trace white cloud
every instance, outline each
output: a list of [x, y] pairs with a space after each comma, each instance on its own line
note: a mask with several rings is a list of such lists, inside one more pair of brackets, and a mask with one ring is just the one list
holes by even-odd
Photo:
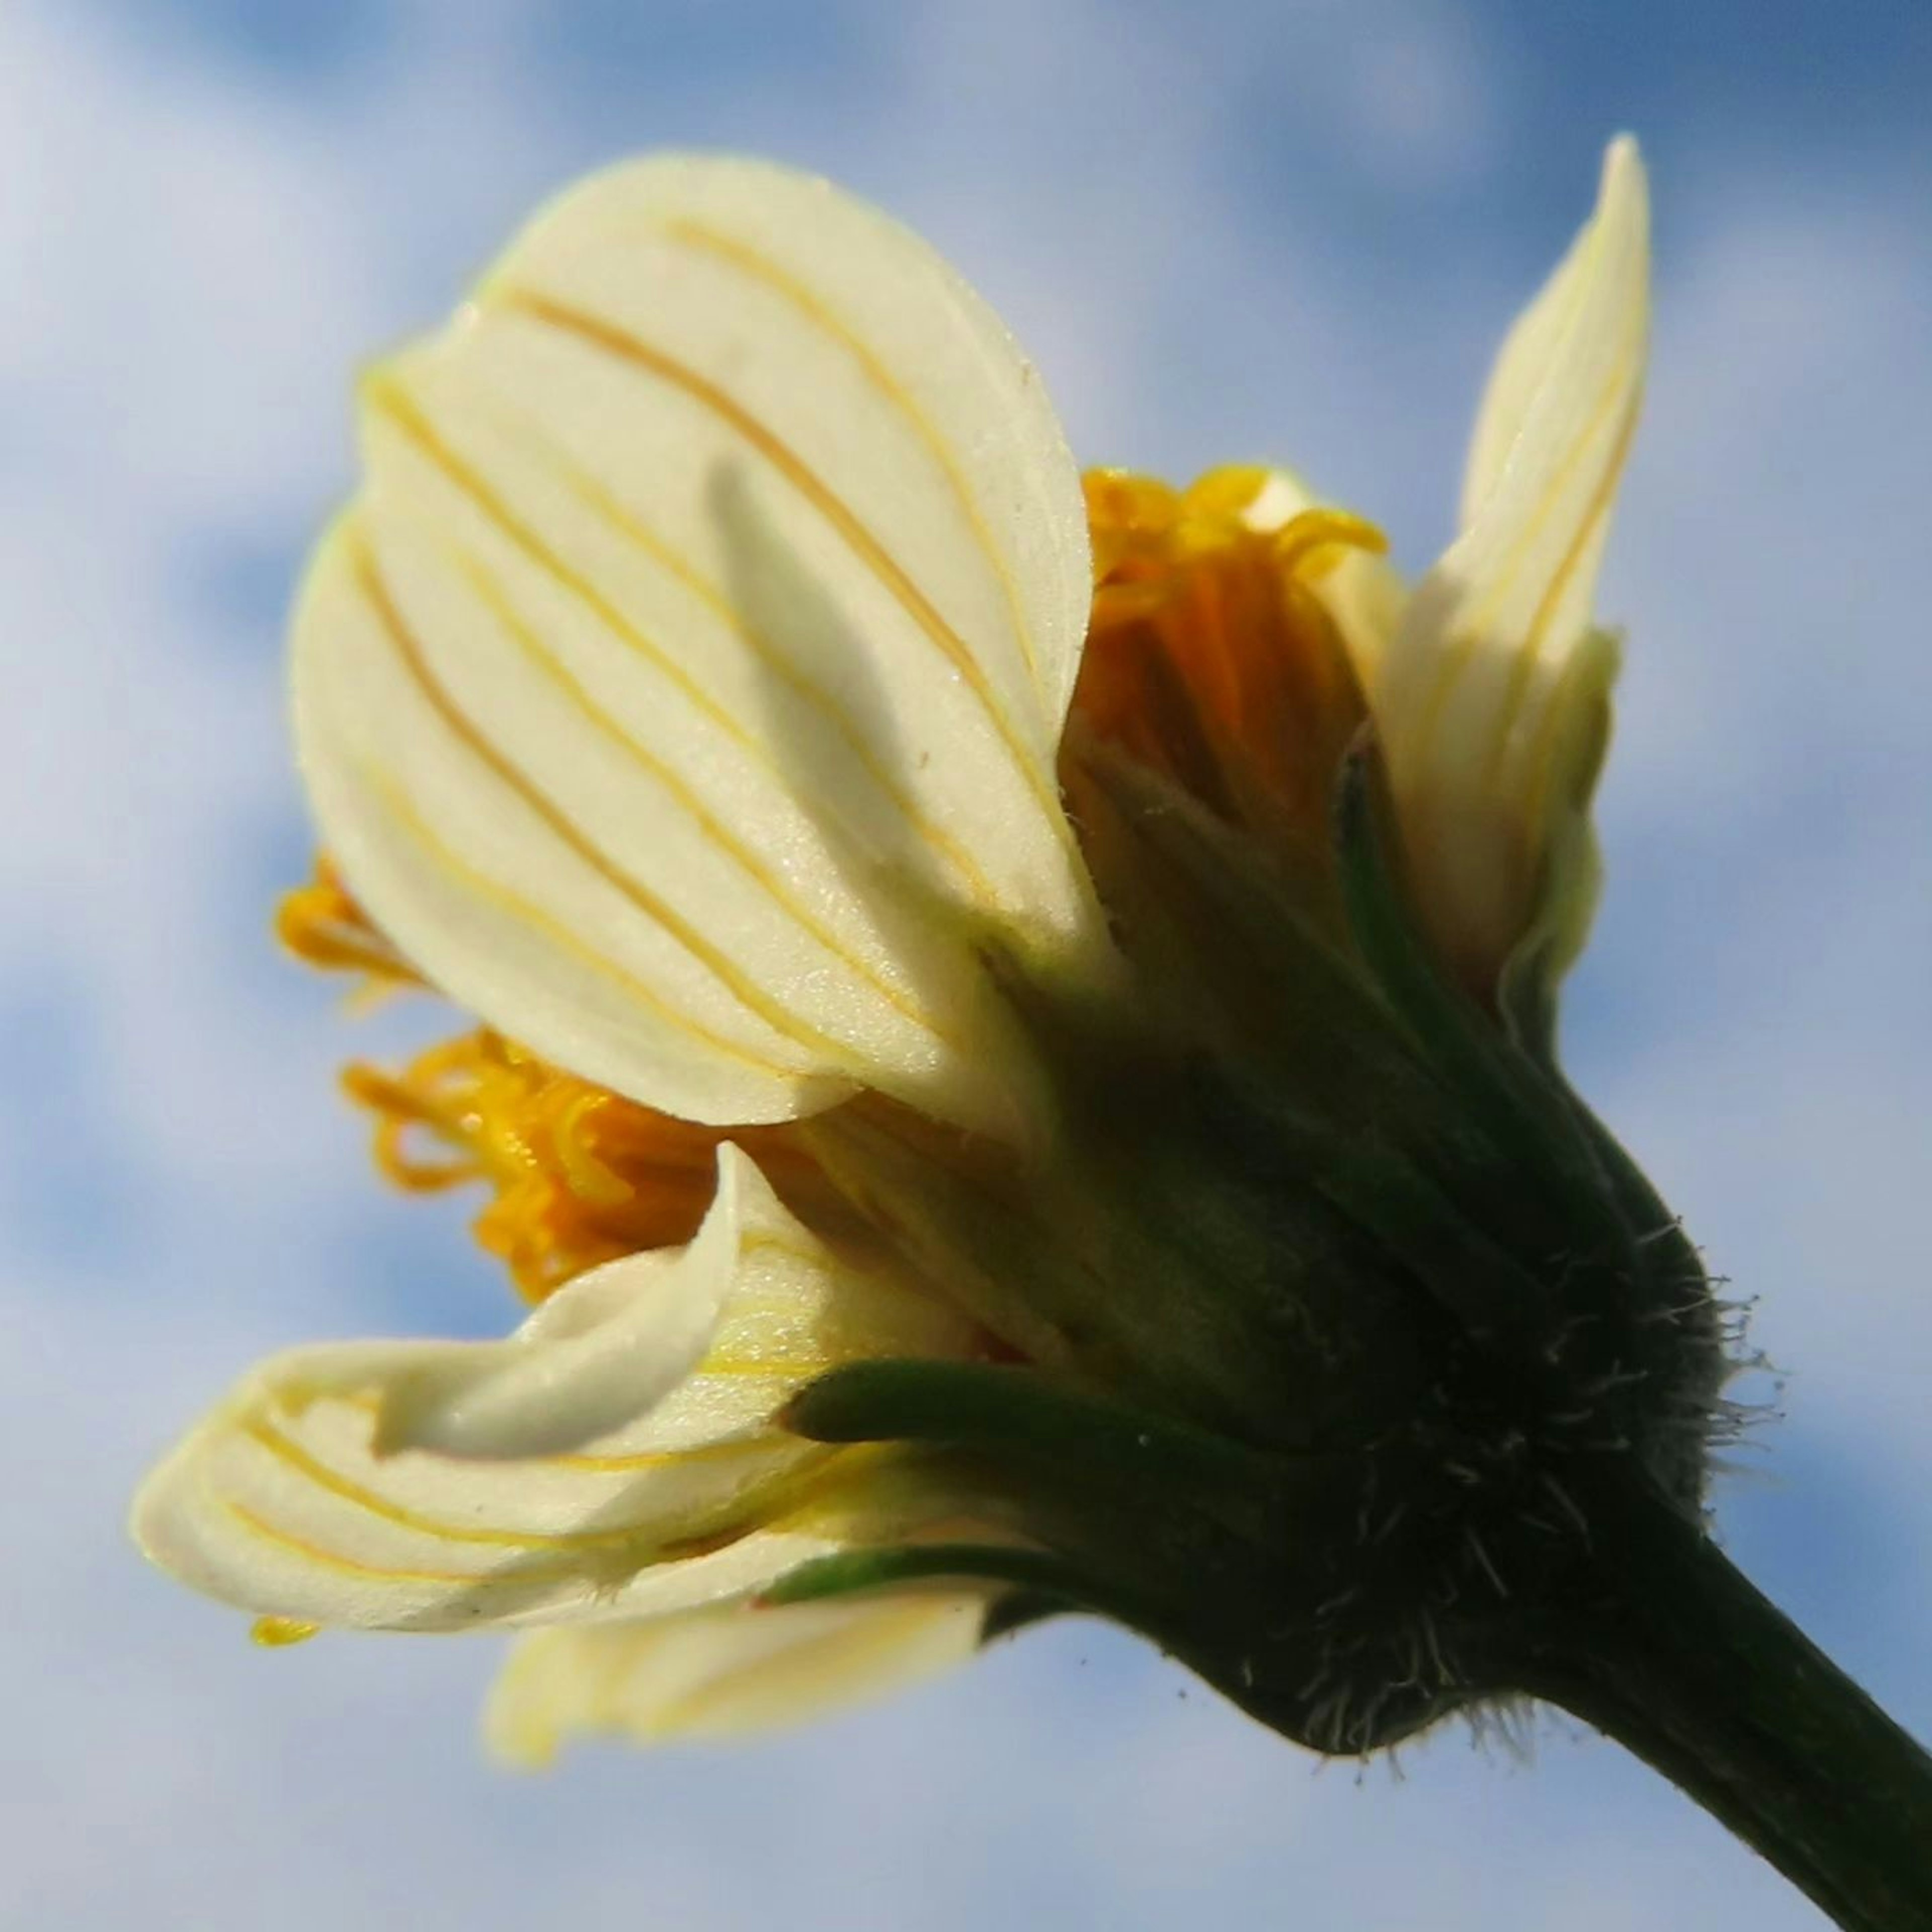
[[1737, 184], [1724, 200], [1661, 228], [1664, 267], [1654, 380], [1609, 587], [1613, 607], [1638, 614], [1613, 797], [1631, 819], [1737, 815], [1804, 782], [1792, 757], [1798, 747], [1813, 768], [1861, 760], [1860, 782], [1912, 784], [1912, 774], [1885, 762], [1922, 756], [1932, 713], [1932, 669], [1912, 640], [1922, 594], [1916, 556], [1924, 503], [1932, 492], [1932, 381], [1924, 334], [1932, 274], [1916, 201], [1854, 183], [1816, 189], [1796, 203], [1774, 198], [1784, 184], [1767, 182], [1755, 196]]
[[1630, 622], [1619, 732], [1604, 791], [1612, 880], [1597, 959], [1583, 982], [1604, 1022], [1616, 1023], [1617, 973], [1646, 988], [1636, 1025], [1601, 1046], [1604, 1076], [1720, 1265], [1764, 1300], [1757, 1326], [1765, 1346], [1796, 1371], [1792, 1404], [1890, 1436], [1894, 1454], [1932, 1449], [1902, 1363], [1932, 1330], [1905, 1203], [1924, 1182], [1924, 1095], [1931, 1066], [1932, 676], [1920, 639], [1922, 505], [1932, 499], [1932, 364], [1924, 317], [1932, 307], [1932, 262], [1914, 205], [1886, 190], [1817, 189], [1797, 200], [1732, 177], [1687, 221], [1666, 221], [1654, 382], [1618, 534], [1606, 605]]

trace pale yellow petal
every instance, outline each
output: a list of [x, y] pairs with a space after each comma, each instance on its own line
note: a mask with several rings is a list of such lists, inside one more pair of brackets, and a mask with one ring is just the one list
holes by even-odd
[[648, 1744], [681, 1738], [723, 1738], [796, 1725], [909, 1687], [967, 1660], [980, 1648], [990, 1594], [984, 1591], [938, 1590], [768, 1608], [736, 1604], [646, 1620], [536, 1632], [520, 1637], [494, 1688], [485, 1714], [486, 1736], [497, 1755], [526, 1768], [549, 1763], [562, 1743], [602, 1735]]
[[1306, 510], [1318, 506], [1319, 500], [1298, 473], [1276, 466], [1258, 472], [1254, 493], [1240, 511], [1240, 520], [1252, 530], [1263, 535], [1277, 530]]
[[[935, 1302], [846, 1270], [783, 1209], [750, 1162], [726, 1146], [718, 1205], [688, 1250], [621, 1260], [570, 1284], [508, 1343], [370, 1342], [299, 1349], [260, 1366], [149, 1478], [135, 1504], [134, 1533], [148, 1555], [184, 1582], [256, 1613], [328, 1625], [423, 1629], [599, 1619], [739, 1594], [851, 1540], [850, 1513], [874, 1508], [865, 1450], [828, 1450], [777, 1430], [772, 1414], [803, 1383], [841, 1362], [876, 1355], [958, 1355], [973, 1346], [970, 1330]], [[877, 1487], [884, 1519], [917, 1518], [922, 1499]]]
[[[508, 1460], [564, 1454], [623, 1427], [654, 1408], [689, 1377], [713, 1346], [727, 1300], [740, 1286], [741, 1253], [760, 1216], [755, 1206], [748, 1222], [742, 1198], [748, 1186], [766, 1202], [768, 1192], [748, 1160], [728, 1142], [719, 1149], [718, 1192], [698, 1237], [683, 1250], [650, 1252], [587, 1273], [552, 1295], [511, 1338], [497, 1343], [419, 1343], [414, 1368], [396, 1355], [382, 1375], [374, 1447], [383, 1456], [416, 1448], [458, 1456]], [[369, 1387], [362, 1376], [350, 1392]]]
[[[1601, 272], [1604, 231], [1600, 213], [1581, 230], [1544, 285], [1512, 325], [1496, 358], [1479, 407], [1467, 455], [1459, 523], [1462, 530], [1472, 525], [1501, 479], [1559, 359], [1566, 339], [1578, 327]], [[1600, 204], [1616, 200], [1630, 208], [1632, 197], [1642, 193], [1642, 164], [1634, 142], [1625, 136], [1612, 144], [1606, 155]]]
[[1567, 755], [1563, 747], [1601, 743], [1607, 724], [1609, 655], [1591, 650], [1594, 590], [1615, 498], [1642, 400], [1648, 325], [1648, 214], [1644, 172], [1634, 142], [1624, 139], [1609, 151], [1597, 209], [1556, 274], [1508, 338], [1484, 404], [1470, 461], [1463, 532], [1418, 586], [1380, 665], [1371, 692], [1419, 896], [1438, 940], [1460, 973], [1489, 987], [1555, 895], [1576, 898], [1564, 869], [1586, 862], [1574, 821], [1586, 812], [1596, 761]]
[[1382, 661], [1391, 640], [1397, 634], [1410, 592], [1400, 572], [1386, 555], [1353, 548], [1345, 553], [1313, 585], [1314, 594], [1336, 625], [1346, 646], [1358, 682], [1365, 692], [1373, 689], [1379, 676]]
[[[1400, 574], [1384, 554], [1352, 547], [1340, 550], [1312, 582], [1312, 593], [1335, 623], [1364, 689], [1370, 688], [1383, 652], [1399, 623], [1407, 593]], [[1280, 529], [1309, 509], [1337, 506], [1317, 496], [1299, 475], [1285, 468], [1274, 468], [1264, 472], [1260, 487], [1240, 514], [1248, 527], [1264, 534]]]
[[296, 625], [296, 706], [303, 759], [326, 842], [379, 926], [454, 998], [569, 1069], [684, 1117], [720, 1123], [789, 1118], [868, 1084], [974, 1125], [1000, 1118], [1012, 1078], [976, 964], [976, 927], [993, 922], [1025, 947], [1102, 957], [1102, 928], [1054, 788], [1054, 751], [1085, 626], [1089, 572], [1078, 480], [1037, 378], [993, 315], [934, 253], [882, 214], [820, 182], [762, 164], [668, 156], [596, 176], [538, 215], [446, 330], [387, 363], [364, 384], [365, 489], [315, 564]]

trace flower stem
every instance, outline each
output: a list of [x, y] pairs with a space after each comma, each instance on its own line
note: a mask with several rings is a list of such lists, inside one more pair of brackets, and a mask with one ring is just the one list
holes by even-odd
[[1928, 1932], [1932, 1927], [1932, 1758], [1745, 1578], [1707, 1537], [1645, 1488], [1605, 1483], [1591, 1501], [1592, 1586], [1539, 1624], [1522, 1686], [1612, 1736], [1673, 1781], [1786, 1876], [1847, 1932]]

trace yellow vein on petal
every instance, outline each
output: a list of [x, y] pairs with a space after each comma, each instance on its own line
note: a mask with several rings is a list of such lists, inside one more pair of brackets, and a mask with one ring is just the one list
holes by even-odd
[[[458, 1524], [386, 1496], [325, 1462], [263, 1417], [250, 1416], [236, 1422], [236, 1432], [257, 1445], [282, 1466], [296, 1472], [324, 1492], [394, 1527], [440, 1543], [531, 1552], [661, 1546], [671, 1540], [661, 1522], [647, 1519], [592, 1529], [548, 1532]], [[797, 1445], [801, 1456], [821, 1461], [829, 1452], [802, 1442]]]
[[531, 290], [507, 286], [488, 292], [480, 306], [521, 314], [657, 378], [694, 400], [727, 424], [805, 499], [880, 583], [949, 662], [980, 705], [1024, 782], [1041, 804], [1061, 840], [1069, 839], [1052, 782], [1039, 760], [1024, 744], [975, 656], [913, 580], [855, 513], [788, 445], [717, 384], [698, 371], [616, 324]]
[[[323, 1547], [268, 1520], [247, 1505], [226, 1497], [217, 1497], [216, 1504], [254, 1536], [280, 1546], [320, 1567], [374, 1580], [446, 1585], [469, 1591], [481, 1587], [505, 1588], [524, 1585], [542, 1577], [526, 1568], [508, 1574], [421, 1570], [371, 1564]], [[558, 1577], [578, 1574], [574, 1566], [555, 1565], [551, 1569]]]
[[788, 1082], [797, 1080], [806, 1070], [759, 1054], [672, 1006], [658, 989], [584, 943], [574, 929], [472, 865], [441, 838], [416, 808], [406, 788], [394, 774], [364, 756], [357, 762], [358, 775], [366, 788], [380, 799], [388, 815], [430, 862], [456, 881], [464, 892], [491, 905], [513, 922], [527, 926], [587, 969], [610, 980], [619, 990], [706, 1047], [767, 1076]]
[[[213, 1496], [214, 1504], [256, 1538], [288, 1550], [317, 1567], [370, 1580], [448, 1585], [470, 1595], [527, 1589], [532, 1583], [589, 1580], [580, 1564], [560, 1560], [523, 1563], [497, 1571], [449, 1572], [375, 1564], [326, 1548], [274, 1522], [231, 1497]], [[826, 1508], [826, 1492], [877, 1466], [891, 1445], [859, 1445], [826, 1450], [789, 1475], [780, 1476], [734, 1498], [731, 1507], [736, 1517], [758, 1504], [756, 1526], [776, 1529], [812, 1522]], [[695, 1558], [729, 1544], [754, 1524], [718, 1522], [709, 1528], [686, 1530], [649, 1546], [640, 1537], [637, 1569]]]
[[[1540, 496], [1533, 513], [1514, 534], [1508, 560], [1480, 590], [1476, 602], [1456, 611], [1416, 729], [1420, 742], [1434, 737], [1449, 696], [1482, 641], [1484, 626], [1513, 586], [1533, 544], [1556, 508], [1567, 483], [1583, 462], [1624, 394], [1626, 362], [1612, 370], [1585, 425], [1571, 440], [1560, 464]], [[1610, 461], [1592, 493], [1592, 508], [1569, 546], [1552, 586], [1546, 586], [1529, 630], [1517, 648], [1516, 662], [1539, 655], [1543, 642], [1540, 627], [1546, 626], [1560, 593], [1587, 544], [1587, 533], [1599, 520], [1598, 502], [1606, 505], [1616, 486], [1636, 418], [1633, 404], [1628, 422], [1621, 428]]]
[[[671, 1532], [669, 1525], [646, 1522], [566, 1533], [524, 1532], [452, 1524], [380, 1495], [318, 1459], [262, 1418], [246, 1418], [235, 1424], [236, 1430], [317, 1488], [368, 1515], [434, 1542], [523, 1552], [569, 1552], [616, 1549], [636, 1552], [635, 1568], [681, 1557], [741, 1534], [748, 1510], [772, 1525], [812, 1508], [841, 1471], [869, 1468], [886, 1445], [824, 1445], [800, 1442], [790, 1466], [696, 1514], [698, 1520]], [[581, 1575], [578, 1564], [566, 1561], [519, 1565], [508, 1572], [440, 1572], [380, 1567], [324, 1549], [230, 1496], [217, 1495], [212, 1500], [256, 1533], [326, 1564], [394, 1580], [504, 1585]]]
[[526, 1550], [609, 1547], [638, 1541], [644, 1526], [634, 1523], [595, 1530], [545, 1532], [454, 1524], [386, 1497], [320, 1460], [263, 1417], [248, 1417], [236, 1424], [238, 1432], [255, 1443], [280, 1464], [299, 1474], [318, 1489], [392, 1526], [441, 1542], [484, 1547]]
[[[684, 588], [737, 636], [767, 670], [829, 721], [855, 761], [928, 848], [956, 872], [971, 896], [990, 913], [1000, 910], [1000, 897], [966, 847], [928, 818], [896, 780], [850, 716], [822, 686], [806, 676], [684, 555], [579, 464], [570, 452], [523, 412], [500, 406], [496, 410], [513, 434], [596, 514]], [[673, 659], [627, 624], [618, 634], [626, 643], [649, 656], [701, 710], [770, 771], [780, 772], [766, 746], [712, 700]], [[823, 806], [814, 806], [814, 815], [830, 826], [837, 824], [836, 814]], [[795, 777], [783, 772], [787, 784], [796, 787]]]
[[809, 287], [749, 244], [688, 218], [670, 220], [662, 230], [670, 238], [725, 261], [766, 286], [850, 352], [872, 384], [904, 418], [942, 472], [973, 533], [976, 544], [998, 583], [1029, 676], [1044, 702], [1048, 696], [1036, 650], [1018, 589], [946, 440], [919, 406], [913, 395], [872, 346]]
[[1634, 398], [1585, 515], [1580, 520], [1570, 544], [1539, 605], [1522, 648], [1513, 658], [1502, 707], [1502, 725], [1490, 746], [1485, 781], [1492, 781], [1501, 770], [1536, 665], [1542, 658], [1549, 630], [1563, 596], [1583, 556], [1607, 520], [1638, 421], [1640, 403]]
[[430, 665], [419, 642], [406, 625], [365, 539], [358, 539], [352, 553], [358, 584], [408, 677], [454, 738], [584, 865], [705, 968], [748, 1010], [782, 1036], [843, 1067], [856, 1064], [851, 1050], [813, 1027], [765, 993], [748, 973], [722, 952], [657, 895], [616, 862], [554, 802], [462, 709]]
[[956, 1051], [963, 1043], [946, 1032], [934, 1018], [853, 952], [792, 897], [768, 866], [750, 850], [700, 799], [682, 776], [626, 730], [547, 645], [478, 560], [458, 550], [454, 560], [524, 656], [595, 728], [645, 770], [670, 794], [704, 839], [733, 862], [814, 943], [870, 986], [891, 1006]]
[[1524, 643], [1532, 656], [1540, 652], [1549, 621], [1595, 526], [1609, 509], [1637, 422], [1639, 402], [1619, 370], [1611, 376], [1582, 430], [1576, 435], [1556, 473], [1551, 478], [1533, 515], [1516, 533], [1512, 560], [1486, 588], [1484, 596], [1469, 617], [1472, 625], [1478, 630], [1513, 587], [1523, 564], [1577, 471], [1584, 466], [1606, 425], [1622, 413], [1613, 443], [1592, 491], [1588, 507], [1540, 600]]

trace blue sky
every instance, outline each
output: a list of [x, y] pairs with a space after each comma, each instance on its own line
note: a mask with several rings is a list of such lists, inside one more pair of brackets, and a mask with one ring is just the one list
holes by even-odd
[[1719, 1492], [1719, 1520], [1740, 1559], [1904, 1717], [1929, 1730], [1932, 1316], [1918, 1211], [1932, 1168], [1932, 693], [1919, 581], [1932, 481], [1931, 14], [1920, 4], [1465, 7], [1444, 0], [1161, 5], [1046, 0], [742, 7], [435, 0], [278, 7], [236, 0], [16, 0], [0, 14], [0, 632], [23, 698], [0, 715], [0, 1407], [15, 1462], [0, 1756], [0, 1924], [188, 1928], [637, 1921], [679, 1928], [1171, 1924], [1688, 1928], [1746, 1911], [1766, 1929], [1820, 1922], [1685, 1803], [1607, 1746], [1546, 1726], [1529, 1766], [1449, 1736], [1365, 1774], [1312, 1766], [1111, 1632], [1047, 1631], [900, 1704], [735, 1752], [585, 1753], [533, 1784], [490, 1768], [473, 1744], [488, 1644], [393, 1639], [254, 1652], [233, 1618], [147, 1574], [122, 1540], [124, 1500], [143, 1463], [253, 1354], [305, 1337], [382, 1329], [489, 1333], [510, 1310], [448, 1208], [386, 1198], [331, 1082], [350, 1038], [322, 990], [274, 957], [264, 916], [307, 845], [281, 725], [280, 621], [302, 549], [350, 478], [348, 380], [372, 351], [435, 320], [537, 197], [598, 160], [665, 143], [750, 148], [823, 168], [885, 202], [956, 258], [1032, 350], [1083, 457], [1185, 472], [1229, 457], [1279, 457], [1385, 523], [1412, 566], [1446, 535], [1467, 418], [1490, 347], [1586, 210], [1600, 142], [1624, 125], [1644, 138], [1658, 196], [1658, 315], [1652, 398], [1601, 598], [1629, 634], [1619, 738], [1604, 798], [1611, 894], [1568, 1012], [1574, 1068], [1758, 1313], [1756, 1337], [1786, 1372], [1779, 1408]]

